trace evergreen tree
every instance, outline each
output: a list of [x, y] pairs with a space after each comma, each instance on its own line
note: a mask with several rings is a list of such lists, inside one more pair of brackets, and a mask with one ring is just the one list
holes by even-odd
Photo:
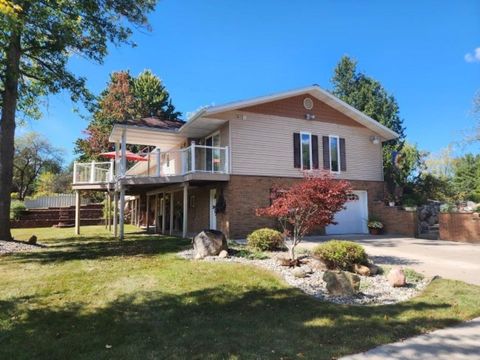
[[347, 56], [343, 56], [334, 70], [334, 75], [331, 81], [333, 86], [332, 93], [339, 98], [370, 117], [399, 134], [399, 138], [385, 142], [383, 146], [384, 174], [391, 193], [393, 193], [395, 185], [403, 185], [398, 183], [398, 172], [393, 163], [393, 154], [401, 151], [405, 141], [405, 128], [399, 112], [399, 106], [394, 97], [388, 93], [378, 81], [362, 73], [357, 70], [357, 62]]

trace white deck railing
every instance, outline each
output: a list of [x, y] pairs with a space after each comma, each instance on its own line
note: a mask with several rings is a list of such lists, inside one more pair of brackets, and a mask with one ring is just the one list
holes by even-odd
[[74, 165], [73, 180], [73, 184], [93, 184], [110, 183], [114, 181], [114, 170], [113, 161], [107, 162], [97, 162], [93, 161], [86, 163], [81, 163], [75, 162]]
[[[173, 176], [184, 175], [192, 173], [202, 173], [225, 174], [229, 174], [229, 152], [228, 147], [218, 147], [193, 144], [186, 148], [162, 152], [154, 151], [147, 156], [147, 161], [138, 162], [124, 174], [128, 177], [138, 177]], [[115, 181], [113, 160], [110, 162], [101, 162], [75, 163], [74, 167], [73, 184], [84, 184], [107, 183]]]

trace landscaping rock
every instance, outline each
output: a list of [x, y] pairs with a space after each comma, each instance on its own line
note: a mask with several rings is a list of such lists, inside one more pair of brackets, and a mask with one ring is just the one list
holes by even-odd
[[354, 264], [353, 268], [354, 272], [360, 275], [365, 276], [369, 276], [371, 275], [371, 271], [370, 271], [369, 267], [362, 265], [358, 264]]
[[311, 259], [309, 259], [308, 263], [311, 268], [315, 270], [323, 271], [328, 270], [328, 268], [325, 263], [325, 262], [319, 259], [313, 258]]
[[202, 259], [208, 256], [215, 256], [219, 255], [222, 250], [228, 250], [227, 240], [224, 234], [221, 231], [209, 229], [202, 231], [194, 237], [192, 241], [194, 250], [194, 259]]
[[227, 258], [228, 256], [228, 252], [225, 250], [221, 250], [219, 254], [217, 255], [221, 258]]
[[[299, 266], [280, 266], [278, 259], [282, 257], [286, 258], [288, 254], [272, 254], [272, 258], [258, 259], [250, 259], [243, 257], [237, 257], [233, 251], [227, 258], [221, 258], [218, 256], [207, 256], [204, 261], [233, 263], [252, 264], [274, 272], [280, 275], [290, 285], [298, 288], [307, 294], [311, 295], [319, 299], [339, 304], [346, 304], [365, 305], [369, 304], [384, 305], [405, 301], [416, 295], [426, 287], [431, 282], [429, 278], [413, 280], [406, 287], [392, 287], [389, 283], [386, 276], [381, 275], [369, 276], [370, 277], [358, 276], [361, 279], [359, 292], [349, 296], [340, 296], [332, 294], [327, 290], [326, 283], [323, 279], [324, 271], [314, 271], [303, 278], [295, 277], [292, 273]], [[178, 253], [183, 259], [194, 259], [194, 251], [192, 248]], [[307, 257], [300, 260], [304, 263], [299, 267], [308, 273], [308, 268], [312, 268], [310, 264], [311, 257]], [[237, 250], [236, 245], [233, 245], [233, 249]], [[0, 254], [2, 249], [0, 240]], [[26, 246], [35, 247], [22, 243]]]
[[351, 296], [358, 292], [360, 285], [360, 276], [351, 273], [340, 271], [326, 271], [323, 276], [323, 279], [326, 283], [326, 287], [329, 293], [336, 296]]
[[28, 244], [35, 245], [37, 243], [37, 239], [36, 235], [33, 235], [29, 238], [28, 243]]
[[389, 284], [393, 287], [402, 287], [406, 285], [406, 277], [403, 269], [399, 267], [395, 267], [388, 273], [387, 277]]
[[300, 268], [294, 268], [292, 271], [292, 275], [297, 278], [305, 278], [307, 276], [307, 272], [304, 269]]
[[313, 271], [311, 267], [307, 265], [304, 265], [300, 268], [305, 271], [305, 273], [309, 274], [313, 273]]
[[381, 273], [381, 268], [378, 266], [372, 263], [370, 263], [367, 265], [370, 271], [370, 273], [373, 277], [374, 276], [378, 274]]

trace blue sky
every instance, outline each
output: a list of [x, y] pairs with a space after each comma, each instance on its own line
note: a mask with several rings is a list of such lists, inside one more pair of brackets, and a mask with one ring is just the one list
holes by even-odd
[[[316, 83], [328, 90], [333, 69], [342, 55], [349, 55], [358, 60], [360, 70], [377, 79], [397, 98], [407, 129], [407, 138], [421, 148], [435, 153], [453, 141], [462, 139], [463, 134], [476, 124], [471, 112], [473, 95], [480, 89], [480, 50], [475, 54], [475, 49], [480, 47], [480, 1], [361, 1], [213, 0], [164, 0], [159, 3], [155, 12], [149, 17], [153, 32], [135, 33], [133, 40], [139, 45], [134, 48], [127, 47], [113, 48], [102, 66], [76, 58], [71, 59], [70, 67], [76, 73], [87, 77], [89, 87], [96, 95], [103, 89], [112, 71], [127, 69], [135, 76], [147, 67], [163, 79], [177, 108], [185, 114], [205, 105], [218, 104], [291, 89]], [[32, 129], [46, 135], [57, 146], [65, 149], [67, 162], [73, 159], [73, 143], [87, 125], [87, 121], [72, 111], [74, 106], [66, 94], [49, 96], [42, 120], [29, 122], [19, 133]], [[478, 146], [468, 150], [478, 151]]]

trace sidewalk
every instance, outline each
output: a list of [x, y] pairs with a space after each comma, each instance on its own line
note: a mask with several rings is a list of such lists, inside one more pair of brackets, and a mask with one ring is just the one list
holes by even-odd
[[473, 320], [454, 327], [438, 330], [431, 333], [411, 338], [404, 341], [381, 346], [360, 354], [343, 357], [342, 360], [380, 360], [389, 359], [398, 360], [402, 359], [415, 360], [464, 360], [462, 359], [475, 360], [480, 359], [480, 317]]

